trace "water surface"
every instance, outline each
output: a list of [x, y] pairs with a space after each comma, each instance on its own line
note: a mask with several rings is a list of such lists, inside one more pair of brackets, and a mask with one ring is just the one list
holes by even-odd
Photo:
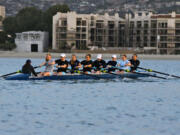
[[[107, 81], [107, 80], [70, 81], [8, 81], [1, 79], [0, 82], [0, 135], [82, 135], [160, 135], [179, 135], [180, 131], [180, 80], [170, 78], [166, 80], [151, 78], [143, 80], [134, 80], [128, 79]], [[149, 67], [163, 72], [167, 72], [173, 74], [180, 75], [180, 61], [154, 60], [144, 60], [141, 65], [143, 67]], [[9, 59], [5, 58], [0, 58], [1, 67], [0, 72], [1, 75], [19, 70], [25, 61], [25, 59], [19, 58], [13, 58]], [[42, 62], [42, 59], [33, 59], [32, 61], [35, 66]]]

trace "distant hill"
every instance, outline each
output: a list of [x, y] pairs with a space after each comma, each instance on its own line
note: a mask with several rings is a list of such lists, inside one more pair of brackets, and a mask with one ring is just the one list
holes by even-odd
[[79, 13], [100, 13], [107, 12], [111, 13], [118, 12], [123, 15], [126, 12], [132, 12], [140, 10], [146, 10], [153, 11], [159, 13], [167, 13], [173, 11], [177, 11], [175, 12], [180, 13], [180, 1], [178, 0], [0, 0], [0, 5], [2, 5], [6, 6], [6, 12], [8, 16], [10, 15], [14, 15], [21, 9], [25, 7], [34, 6], [40, 9], [46, 10], [48, 8], [53, 5], [58, 4], [63, 4], [63, 3], [68, 5], [72, 11], [75, 11]]

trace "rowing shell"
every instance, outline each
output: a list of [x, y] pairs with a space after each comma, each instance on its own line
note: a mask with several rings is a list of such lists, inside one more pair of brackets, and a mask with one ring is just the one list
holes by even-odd
[[120, 78], [118, 79], [126, 78], [130, 78], [135, 79], [141, 77], [149, 77], [150, 73], [142, 74], [129, 73], [113, 74], [106, 73], [98, 74], [87, 74], [89, 75], [83, 74], [68, 74], [59, 76], [55, 75], [42, 77], [34, 77], [27, 74], [25, 74], [19, 73], [21, 74], [12, 75], [14, 76], [9, 76], [6, 78], [4, 79], [9, 80], [79, 80], [96, 79], [113, 79]]

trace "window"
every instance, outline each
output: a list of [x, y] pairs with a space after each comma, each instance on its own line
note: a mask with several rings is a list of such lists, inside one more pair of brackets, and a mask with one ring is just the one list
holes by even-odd
[[66, 38], [66, 34], [62, 34], [61, 33], [60, 38], [65, 39]]
[[28, 40], [28, 34], [24, 34], [23, 36], [24, 40]]
[[138, 16], [142, 16], [142, 13], [138, 13]]
[[67, 20], [62, 20], [62, 26], [67, 26]]
[[86, 32], [86, 28], [82, 28], [82, 32]]
[[159, 28], [167, 28], [167, 22], [161, 22], [158, 24]]
[[137, 31], [138, 36], [141, 32], [140, 30], [137, 30]]
[[16, 38], [19, 40], [21, 40], [21, 35], [19, 33]]
[[86, 21], [84, 19], [82, 22], [82, 26], [86, 26]]
[[148, 35], [146, 34], [148, 34], [148, 30], [144, 30], [144, 34]]
[[86, 34], [82, 34], [82, 39], [86, 39]]
[[156, 37], [155, 36], [151, 36], [151, 41], [154, 42], [156, 41]]
[[130, 28], [134, 28], [134, 22], [130, 22]]
[[137, 28], [141, 28], [142, 26], [142, 25], [141, 21], [138, 21], [137, 24]]
[[109, 29], [113, 29], [115, 26], [115, 25], [113, 21], [109, 21], [108, 24]]
[[76, 30], [76, 32], [81, 32], [81, 28], [79, 27], [77, 27]]
[[145, 21], [144, 24], [144, 28], [148, 28], [149, 27], [148, 22], [149, 21]]
[[77, 26], [81, 26], [81, 18], [77, 18], [77, 23], [76, 21], [77, 25]]
[[151, 21], [151, 27], [153, 28], [157, 28], [157, 21], [153, 21], [155, 20]]
[[76, 34], [76, 39], [80, 39], [80, 34]]
[[176, 28], [180, 28], [180, 22], [178, 23], [176, 23]]

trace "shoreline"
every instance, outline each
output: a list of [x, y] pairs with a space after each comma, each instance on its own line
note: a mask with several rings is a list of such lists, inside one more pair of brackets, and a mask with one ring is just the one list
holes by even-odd
[[[35, 53], [23, 52], [22, 54], [22, 52], [6, 51], [0, 51], [0, 58], [44, 58], [47, 53], [46, 52], [40, 53], [42, 52]], [[138, 54], [139, 59], [144, 60], [142, 59], [147, 60], [180, 60], [180, 55], [150, 55]], [[86, 53], [76, 53], [77, 57], [81, 59], [85, 57]], [[103, 58], [106, 59], [110, 59], [112, 55], [111, 53], [107, 54], [103, 54]], [[55, 58], [59, 58], [60, 54], [61, 53], [53, 53], [55, 52], [51, 53], [52, 57]], [[70, 58], [72, 54], [73, 53], [66, 53], [67, 58]], [[92, 54], [92, 59], [96, 59], [97, 54]], [[132, 54], [127, 54], [127, 57], [130, 58], [131, 58]], [[118, 57], [119, 59], [120, 55], [120, 54], [116, 54]]]

